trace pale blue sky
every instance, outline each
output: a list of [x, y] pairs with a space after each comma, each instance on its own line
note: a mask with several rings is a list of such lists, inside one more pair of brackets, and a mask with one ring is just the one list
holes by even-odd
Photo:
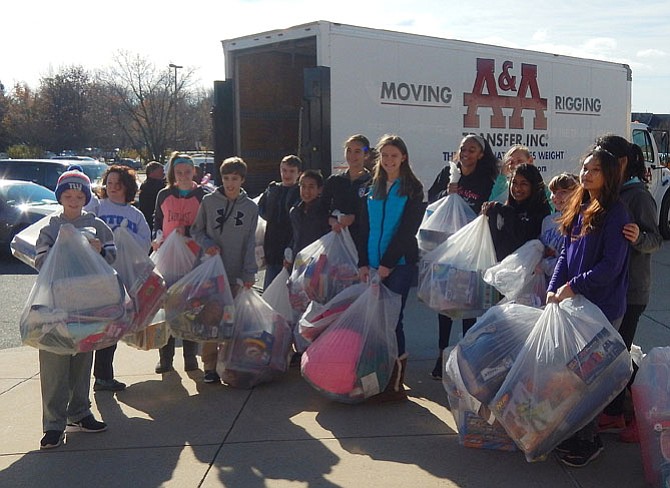
[[78, 0], [35, 0], [31, 2], [5, 2], [0, 9], [2, 40], [0, 51], [0, 80], [8, 87], [18, 80], [36, 86], [40, 76], [66, 65], [79, 64], [92, 69], [106, 66], [119, 48], [147, 56], [159, 65], [172, 62], [194, 68], [203, 85], [210, 86], [214, 79], [224, 79], [224, 60], [220, 40], [321, 20], [392, 30], [627, 63], [633, 70], [633, 110], [670, 114], [670, 1], [653, 0], [644, 2], [611, 1], [537, 0], [532, 2], [473, 0], [466, 2], [434, 0], [339, 1], [335, 2], [251, 0], [193, 0], [177, 3], [152, 0], [117, 0], [107, 3]]

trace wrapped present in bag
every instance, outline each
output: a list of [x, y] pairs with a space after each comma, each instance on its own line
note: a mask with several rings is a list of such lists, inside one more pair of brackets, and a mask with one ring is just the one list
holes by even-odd
[[[522, 292], [526, 288], [531, 285], [532, 280], [536, 275], [535, 271], [543, 256], [544, 250], [544, 246], [541, 241], [536, 238], [525, 243], [515, 251], [506, 257], [499, 263], [486, 270], [483, 276], [484, 281], [489, 284], [494, 286], [497, 290], [509, 300], [515, 300]], [[539, 273], [544, 279], [544, 274], [540, 269]]]
[[130, 333], [139, 332], [146, 328], [163, 303], [167, 289], [165, 282], [161, 275], [154, 270], [155, 265], [148, 255], [146, 250], [140, 245], [127, 229], [126, 225], [122, 224], [114, 230], [114, 238], [117, 249], [117, 257], [113, 265], [122, 281], [134, 305], [134, 314]]
[[14, 236], [10, 244], [11, 251], [14, 257], [35, 269], [36, 245], [41, 229], [49, 224], [52, 215], [47, 215], [24, 229]]
[[165, 280], [167, 287], [171, 286], [188, 273], [193, 270], [196, 263], [199, 252], [199, 248], [193, 239], [188, 238], [174, 231], [165, 239], [159, 249], [151, 254], [151, 259], [155, 264], [155, 268]]
[[163, 308], [160, 308], [150, 321], [148, 325], [140, 331], [123, 336], [122, 341], [135, 348], [146, 351], [150, 350], [159, 349], [166, 345], [171, 335], [171, 332], [165, 321], [165, 312]]
[[467, 391], [479, 401], [486, 404], [492, 400], [502, 384], [535, 324], [542, 313], [539, 309], [512, 303], [494, 306], [478, 319], [474, 326], [468, 330], [463, 339], [456, 346], [453, 353], [457, 360], [458, 369]]
[[401, 305], [401, 297], [381, 284], [374, 284], [369, 285], [353, 304], [311, 344], [303, 354], [301, 361], [301, 374], [312, 386], [327, 397], [345, 403], [358, 403], [383, 391], [390, 380], [397, 354], [397, 342], [395, 332]]
[[131, 328], [132, 304], [119, 277], [112, 267], [94, 250], [81, 232], [69, 223], [60, 227], [58, 236], [43, 265], [28, 298], [20, 320], [20, 331], [23, 342], [28, 345], [58, 354], [71, 354], [105, 348], [114, 344]]
[[530, 333], [500, 389], [489, 405], [492, 412], [524, 453], [528, 461], [541, 460], [560, 443], [582, 428], [597, 416], [626, 385], [632, 372], [631, 358], [621, 337], [596, 305], [578, 295], [559, 304], [548, 304]]
[[289, 355], [292, 338], [291, 330], [285, 318], [276, 311], [253, 289], [242, 287], [235, 300], [236, 319], [233, 337], [230, 341], [220, 346], [217, 364], [217, 372], [225, 383], [238, 388], [251, 388], [261, 383], [270, 381], [279, 373], [285, 372], [288, 367]]
[[486, 216], [482, 215], [451, 236], [442, 244], [422, 258], [419, 268], [419, 283], [417, 293], [419, 298], [432, 309], [454, 318], [476, 317], [498, 302], [500, 298], [499, 293], [490, 285], [484, 282], [482, 278], [484, 271], [494, 265], [496, 261], [495, 251]]
[[445, 348], [443, 355], [445, 362], [443, 380], [443, 384], [447, 392], [450, 410], [453, 416], [457, 426], [459, 443], [465, 447], [509, 451], [517, 450], [515, 443], [507, 434], [504, 429], [491, 414], [487, 406], [468, 393], [459, 370], [456, 348]]
[[338, 233], [331, 231], [299, 252], [295, 259], [292, 272], [289, 279], [289, 290], [292, 307], [300, 314], [305, 311], [310, 301], [315, 301], [324, 304], [344, 289], [359, 281], [358, 272], [358, 260], [357, 251], [347, 228]]
[[206, 258], [202, 263], [168, 289], [165, 305], [165, 311], [166, 321], [174, 337], [194, 341], [210, 341], [221, 342], [232, 337], [234, 318], [234, 305], [231, 290], [221, 258], [217, 255]]
[[451, 194], [438, 200], [427, 207], [425, 214], [417, 235], [417, 240], [420, 251], [426, 253], [431, 251], [441, 244], [446, 241], [449, 236], [455, 233], [463, 227], [474, 220], [477, 216], [459, 194]]
[[645, 480], [654, 487], [663, 488], [670, 486], [670, 347], [654, 347], [642, 360], [632, 386], [633, 400], [642, 456]]
[[312, 301], [300, 318], [298, 324], [300, 335], [309, 343], [313, 342], [331, 324], [367, 289], [368, 285], [363, 283], [358, 283], [345, 289], [338, 294], [324, 305]]

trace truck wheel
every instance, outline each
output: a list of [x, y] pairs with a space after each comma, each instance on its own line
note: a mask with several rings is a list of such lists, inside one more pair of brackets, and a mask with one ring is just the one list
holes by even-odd
[[663, 198], [662, 202], [660, 215], [659, 220], [659, 229], [660, 233], [665, 240], [670, 239], [670, 192], [666, 192]]

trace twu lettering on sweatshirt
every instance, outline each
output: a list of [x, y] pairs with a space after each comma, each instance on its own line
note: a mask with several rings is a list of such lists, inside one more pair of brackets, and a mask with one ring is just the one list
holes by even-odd
[[[112, 229], [119, 227], [122, 223], [124, 219], [128, 220], [125, 216], [113, 215], [105, 215], [98, 217], [102, 220]], [[128, 221], [127, 225], [127, 229], [132, 232], [138, 234], [138, 226], [136, 222]]]

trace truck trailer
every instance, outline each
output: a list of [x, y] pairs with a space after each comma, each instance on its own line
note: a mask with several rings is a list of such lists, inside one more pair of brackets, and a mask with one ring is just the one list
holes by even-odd
[[250, 167], [245, 187], [252, 195], [261, 192], [270, 181], [278, 178], [278, 162], [287, 154], [299, 154], [307, 168], [320, 169], [325, 176], [346, 167], [342, 143], [351, 135], [362, 133], [374, 144], [383, 134], [399, 134], [408, 144], [411, 166], [426, 188], [454, 155], [464, 134], [475, 133], [488, 140], [499, 160], [510, 146], [517, 144], [528, 146], [546, 182], [561, 171], [578, 173], [580, 159], [600, 134], [614, 133], [645, 142], [646, 153], [653, 176], [651, 188], [659, 208], [660, 227], [665, 237], [670, 237], [668, 222], [670, 172], [658, 163], [658, 150], [648, 130], [638, 125], [631, 133], [631, 68], [623, 64], [333, 23], [320, 21], [222, 41], [225, 60], [226, 81], [215, 82], [214, 124], [216, 161], [231, 155], [241, 155]]

